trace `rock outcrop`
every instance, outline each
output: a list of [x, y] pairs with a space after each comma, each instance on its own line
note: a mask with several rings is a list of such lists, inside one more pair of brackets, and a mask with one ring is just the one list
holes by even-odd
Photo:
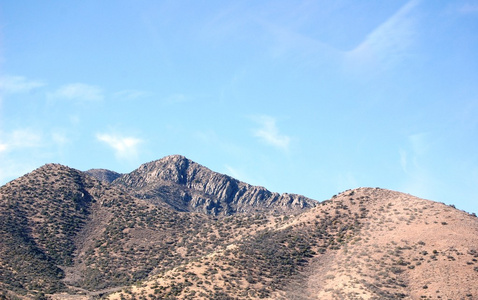
[[298, 212], [316, 206], [316, 201], [297, 194], [280, 194], [269, 191], [263, 187], [253, 186], [235, 179], [229, 176], [215, 172], [180, 155], [172, 155], [159, 160], [144, 164], [134, 171], [124, 175], [115, 180], [113, 184], [123, 186], [132, 191], [137, 198], [148, 199], [152, 202], [165, 202], [179, 211], [193, 211], [216, 215], [229, 215], [237, 213], [270, 212]]

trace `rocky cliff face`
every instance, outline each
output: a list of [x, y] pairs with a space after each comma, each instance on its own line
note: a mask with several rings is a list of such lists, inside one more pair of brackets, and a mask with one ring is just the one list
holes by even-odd
[[115, 180], [112, 184], [121, 185], [132, 191], [135, 196], [144, 199], [149, 199], [153, 202], [165, 202], [174, 208], [181, 211], [194, 211], [217, 215], [230, 215], [235, 213], [270, 212], [296, 212], [316, 206], [317, 202], [300, 195], [290, 194], [280, 194], [269, 191], [262, 187], [250, 185], [223, 174], [217, 173], [180, 155], [173, 155], [162, 159], [141, 165], [138, 169]]

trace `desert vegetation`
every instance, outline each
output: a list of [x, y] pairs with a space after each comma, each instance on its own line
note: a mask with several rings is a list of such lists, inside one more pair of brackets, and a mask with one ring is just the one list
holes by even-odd
[[[478, 221], [476, 217], [446, 205], [379, 188], [362, 188], [346, 191], [320, 203], [305, 208], [292, 207], [289, 211], [251, 207], [232, 214], [215, 214], [218, 210], [184, 211], [171, 206], [171, 199], [136, 197], [146, 194], [137, 189], [107, 181], [100, 181], [87, 174], [64, 166], [52, 164], [42, 167], [0, 188], [0, 297], [8, 299], [56, 299], [101, 297], [112, 299], [428, 299], [471, 299], [478, 295]], [[223, 193], [225, 189], [209, 187], [206, 197], [217, 197], [211, 191]], [[176, 194], [191, 191], [180, 186]], [[203, 176], [195, 184], [207, 180]], [[224, 182], [214, 173], [217, 182]], [[221, 204], [213, 201], [206, 205]]]

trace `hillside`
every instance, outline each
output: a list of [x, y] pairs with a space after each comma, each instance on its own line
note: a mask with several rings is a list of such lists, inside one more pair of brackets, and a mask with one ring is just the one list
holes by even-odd
[[[388, 190], [363, 188], [346, 192], [333, 199], [336, 207], [349, 207], [355, 213], [362, 213], [365, 217], [360, 219], [360, 231], [344, 243], [341, 250], [327, 253], [327, 264], [321, 265], [322, 259], [313, 260], [304, 272], [307, 279], [299, 285], [299, 289], [294, 286], [285, 289], [294, 293], [300, 290], [305, 299], [381, 299], [394, 298], [417, 299], [423, 298], [444, 299], [475, 299], [478, 294], [478, 221], [476, 217], [443, 204], [421, 199], [405, 194]], [[306, 212], [298, 221], [310, 219], [314, 212]]]
[[251, 238], [242, 240], [201, 259], [153, 277], [139, 287], [135, 286], [122, 292], [111, 295], [109, 299], [134, 298], [140, 295], [149, 295], [150, 299], [175, 296], [179, 299], [408, 299], [475, 299], [478, 294], [478, 221], [476, 217], [442, 204], [387, 190], [367, 188], [363, 188], [345, 192], [294, 218], [269, 221], [266, 230], [260, 230]]
[[49, 164], [0, 187], [0, 298], [25, 299], [51, 297], [55, 299], [89, 299], [101, 296], [113, 299], [417, 299], [472, 299], [478, 297], [478, 218], [449, 206], [398, 192], [375, 188], [361, 188], [344, 192], [320, 204], [303, 196], [274, 193], [214, 172], [181, 156], [174, 155], [143, 165], [131, 173], [121, 175], [114, 180], [105, 179], [104, 174], [115, 174], [107, 170], [82, 172], [62, 165]]

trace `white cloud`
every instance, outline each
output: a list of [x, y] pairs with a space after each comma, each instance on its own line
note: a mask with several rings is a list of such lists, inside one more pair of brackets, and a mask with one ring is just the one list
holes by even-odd
[[[35, 158], [36, 154], [33, 150], [44, 146], [43, 136], [41, 132], [37, 132], [30, 129], [18, 129], [8, 133], [0, 132], [0, 185], [7, 181], [15, 178], [33, 170], [35, 166]], [[28, 155], [18, 157], [18, 153], [22, 151], [28, 151]]]
[[60, 161], [65, 147], [69, 145], [70, 141], [68, 133], [65, 129], [54, 129], [47, 132], [39, 128], [20, 128], [9, 131], [4, 131], [0, 130], [0, 184], [29, 172], [43, 164], [54, 161], [58, 162], [60, 155]]
[[345, 54], [346, 61], [349, 67], [357, 68], [361, 69], [363, 67], [369, 70], [376, 68], [389, 68], [402, 60], [407, 56], [407, 52], [415, 37], [415, 20], [411, 15], [413, 8], [418, 4], [418, 0], [411, 0], [406, 4], [396, 13], [383, 23], [376, 28], [355, 48]]
[[261, 127], [253, 131], [254, 136], [258, 137], [262, 141], [277, 148], [284, 150], [288, 150], [290, 142], [290, 137], [286, 135], [281, 134], [278, 129], [276, 125], [276, 119], [270, 116], [264, 115], [258, 116], [253, 118], [257, 123], [261, 125]]
[[424, 173], [423, 172], [420, 162], [421, 158], [425, 156], [429, 149], [428, 133], [422, 133], [412, 134], [407, 137], [408, 142], [406, 147], [404, 150], [403, 148], [399, 150], [400, 160], [400, 165], [403, 171], [409, 175], [412, 175], [416, 173]]
[[0, 186], [7, 182], [34, 170], [38, 166], [31, 162], [26, 162], [23, 160], [17, 160], [6, 158], [0, 156]]
[[137, 158], [138, 154], [138, 149], [139, 145], [143, 142], [141, 139], [133, 137], [125, 137], [120, 135], [110, 134], [105, 134], [97, 133], [96, 138], [100, 141], [105, 143], [109, 146], [115, 151], [115, 155], [117, 159], [122, 159], [133, 160]]
[[42, 144], [42, 134], [34, 131], [30, 129], [17, 129], [10, 133], [6, 134], [0, 134], [0, 152], [6, 152], [18, 149], [25, 148], [29, 148], [40, 147]]
[[399, 150], [400, 158], [400, 165], [403, 171], [406, 173], [408, 172], [408, 156], [407, 151], [406, 151], [402, 149]]
[[115, 98], [130, 99], [136, 99], [151, 96], [151, 93], [145, 91], [137, 90], [125, 90], [117, 92], [114, 95]]
[[429, 170], [429, 166], [424, 158], [426, 157], [430, 150], [430, 138], [428, 133], [423, 132], [410, 135], [407, 138], [407, 143], [405, 147], [399, 150], [400, 160], [400, 165], [405, 175], [403, 185], [398, 189], [420, 197], [433, 198], [433, 187], [436, 186], [436, 176]]
[[11, 94], [15, 93], [19, 93], [28, 92], [32, 90], [46, 85], [46, 83], [40, 80], [29, 80], [25, 77], [21, 76], [4, 76], [0, 78], [0, 91]]
[[408, 138], [410, 143], [412, 147], [413, 153], [416, 155], [423, 155], [427, 152], [429, 148], [428, 135], [427, 133], [417, 133], [419, 134], [414, 134], [409, 136]]
[[90, 101], [100, 101], [104, 99], [104, 97], [102, 89], [96, 86], [89, 85], [81, 83], [74, 83], [72, 84], [64, 85], [54, 92], [47, 95], [51, 98], [62, 98], [71, 100]]
[[225, 165], [226, 171], [227, 169], [226, 174], [227, 174], [232, 177], [241, 181], [249, 183], [252, 182], [249, 177], [244, 174], [245, 173], [236, 168], [232, 167], [228, 165]]

